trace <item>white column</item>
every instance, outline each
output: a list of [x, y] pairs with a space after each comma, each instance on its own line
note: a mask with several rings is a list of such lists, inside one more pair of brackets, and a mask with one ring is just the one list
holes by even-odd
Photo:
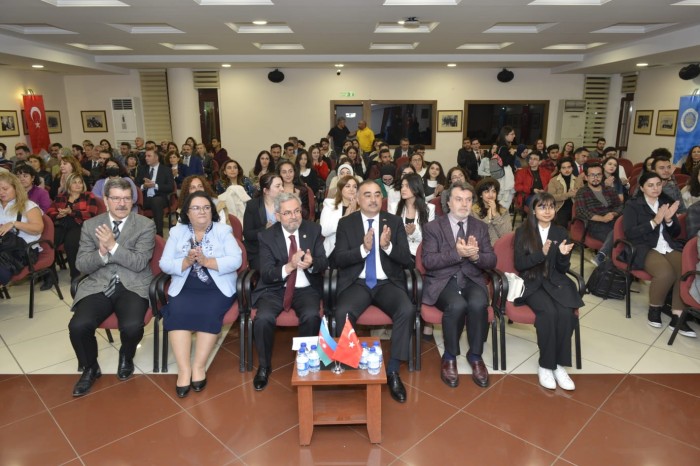
[[198, 100], [198, 93], [193, 84], [193, 75], [191, 69], [183, 68], [171, 68], [167, 70], [171, 124], [173, 137], [173, 141], [179, 146], [185, 142], [186, 138], [191, 136], [195, 138], [197, 142], [201, 142], [201, 133], [199, 117]]

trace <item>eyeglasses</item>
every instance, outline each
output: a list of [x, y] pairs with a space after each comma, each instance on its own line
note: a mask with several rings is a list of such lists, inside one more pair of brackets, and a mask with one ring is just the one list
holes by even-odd
[[210, 205], [206, 205], [204, 206], [190, 206], [190, 210], [197, 213], [202, 212], [207, 212], [211, 211], [211, 207]]
[[281, 212], [281, 214], [280, 215], [286, 218], [288, 218], [294, 216], [294, 217], [302, 215], [301, 214], [301, 209], [297, 209], [293, 211], [287, 211]]
[[132, 198], [130, 197], [108, 197], [109, 200], [113, 202], [118, 204], [121, 203], [128, 203], [132, 202]]
[[541, 204], [537, 206], [538, 211], [539, 210], [555, 210], [555, 206], [551, 204]]
[[590, 178], [600, 178], [604, 175], [601, 173], [593, 173], [585, 175]]

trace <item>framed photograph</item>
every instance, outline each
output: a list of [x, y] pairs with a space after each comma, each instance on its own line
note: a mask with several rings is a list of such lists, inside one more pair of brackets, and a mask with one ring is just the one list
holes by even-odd
[[678, 112], [677, 110], [659, 110], [657, 119], [656, 132], [656, 136], [670, 136], [672, 137], [676, 135]]
[[24, 110], [20, 110], [20, 115], [22, 123], [22, 127], [23, 135], [29, 135], [28, 128], [27, 124]]
[[48, 111], [48, 110], [44, 113], [46, 114], [46, 118], [48, 129], [49, 134], [62, 133], [62, 126], [60, 114], [60, 111]]
[[108, 128], [105, 111], [81, 111], [81, 116], [83, 131], [87, 133], [108, 132]]
[[463, 111], [461, 110], [438, 110], [437, 115], [437, 132], [462, 132]]
[[637, 110], [635, 113], [633, 130], [634, 134], [643, 134], [650, 135], [652, 128], [653, 110]]
[[20, 134], [18, 115], [17, 111], [0, 110], [0, 137], [4, 137], [19, 136]]

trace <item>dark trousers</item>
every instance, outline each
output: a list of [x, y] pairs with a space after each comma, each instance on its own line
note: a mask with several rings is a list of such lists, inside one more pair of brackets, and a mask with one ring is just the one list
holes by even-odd
[[168, 196], [156, 195], [152, 197], [147, 197], [144, 191], [144, 208], [153, 211], [153, 219], [155, 223], [157, 235], [163, 236], [163, 227], [164, 223], [163, 218], [165, 209], [168, 204]]
[[143, 336], [144, 330], [144, 317], [149, 305], [148, 300], [127, 289], [119, 282], [114, 294], [110, 297], [105, 296], [104, 293], [98, 293], [87, 296], [79, 301], [74, 307], [74, 314], [68, 325], [70, 338], [80, 366], [89, 367], [97, 362], [98, 347], [95, 332], [99, 325], [113, 313], [117, 313], [121, 342], [120, 354], [132, 359], [135, 354], [137, 347]]
[[604, 253], [608, 258], [611, 255], [613, 246], [613, 231], [615, 220], [605, 223], [603, 222], [589, 221], [588, 230], [589, 235], [598, 240], [604, 242], [599, 252]]
[[55, 226], [54, 244], [57, 247], [63, 244], [66, 254], [71, 278], [74, 278], [80, 274], [75, 265], [76, 260], [79, 247], [79, 243], [81, 234], [81, 226], [71, 220], [64, 222], [59, 221]]
[[547, 369], [556, 369], [557, 365], [566, 366], [571, 366], [571, 338], [576, 319], [573, 309], [564, 306], [557, 302], [543, 289], [539, 289], [531, 295], [526, 298], [526, 304], [531, 307], [536, 316], [535, 324], [538, 346], [540, 351], [539, 366]]
[[414, 324], [415, 308], [408, 296], [406, 290], [387, 280], [380, 280], [372, 290], [367, 287], [364, 279], [357, 279], [354, 283], [340, 293], [338, 297], [338, 303], [335, 315], [336, 323], [336, 336], [340, 335], [344, 326], [347, 315], [354, 327], [360, 316], [370, 305], [374, 305], [381, 309], [384, 313], [391, 317], [393, 324], [391, 339], [391, 357], [406, 362], [409, 358], [411, 332]]
[[[265, 367], [271, 367], [271, 360], [276, 324], [276, 319], [283, 311], [284, 288], [277, 290], [271, 290], [262, 294], [256, 302], [256, 314], [253, 324], [253, 335], [260, 366]], [[321, 295], [312, 287], [296, 288], [292, 300], [292, 307], [289, 312], [295, 312], [299, 320], [299, 337], [318, 336], [321, 321], [320, 310]]]
[[469, 352], [475, 355], [481, 355], [483, 351], [483, 345], [488, 335], [488, 294], [485, 288], [468, 279], [465, 287], [460, 289], [456, 279], [452, 278], [447, 284], [439, 296], [435, 306], [443, 312], [442, 322], [445, 350], [455, 356], [460, 354], [459, 341], [466, 322], [468, 343], [470, 347]]

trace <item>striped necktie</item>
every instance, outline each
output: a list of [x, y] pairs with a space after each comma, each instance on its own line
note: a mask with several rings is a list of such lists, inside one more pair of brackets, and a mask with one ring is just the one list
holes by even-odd
[[[116, 272], [116, 268], [115, 268], [106, 289], [105, 289], [104, 293], [107, 297], [111, 297], [115, 293], [117, 283], [119, 283], [119, 279]], [[117, 221], [113, 221], [114, 226], [112, 230], [116, 241], [120, 235], [119, 225], [123, 222], [121, 221]]]

